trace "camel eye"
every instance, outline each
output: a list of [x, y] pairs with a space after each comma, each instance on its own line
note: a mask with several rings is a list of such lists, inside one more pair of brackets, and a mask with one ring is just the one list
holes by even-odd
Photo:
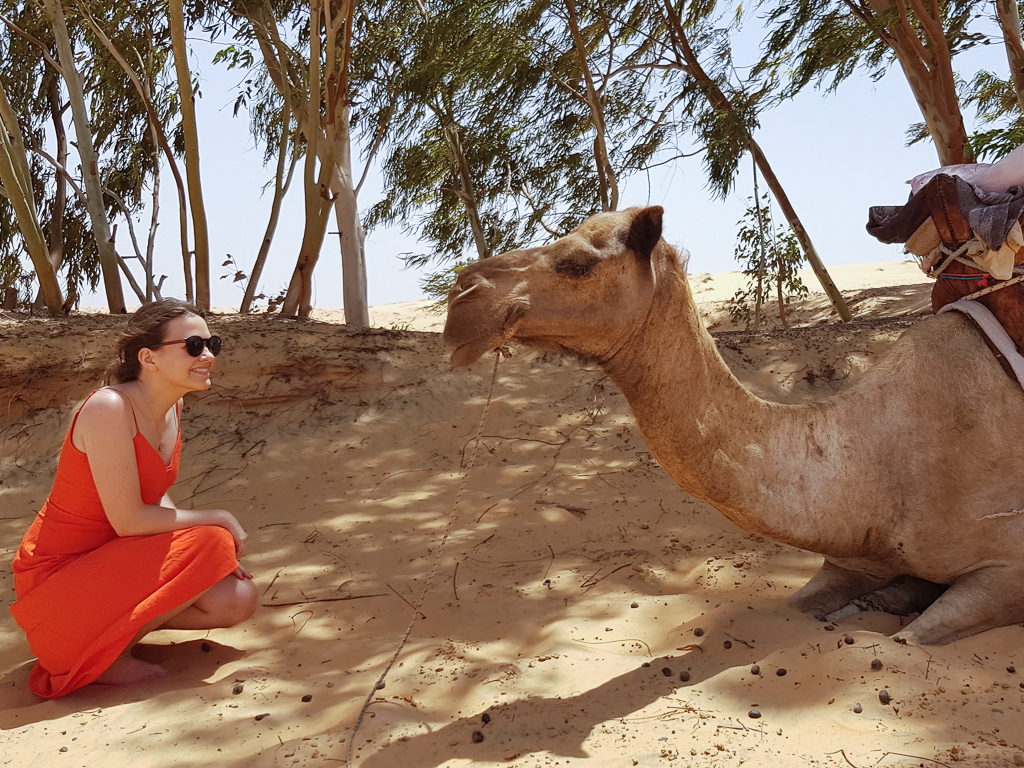
[[598, 259], [579, 259], [565, 258], [557, 261], [554, 268], [557, 273], [569, 276], [575, 278], [583, 278], [587, 277], [598, 263]]

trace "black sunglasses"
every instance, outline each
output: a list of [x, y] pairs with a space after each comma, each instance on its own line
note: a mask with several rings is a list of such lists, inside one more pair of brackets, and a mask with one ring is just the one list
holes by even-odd
[[187, 338], [178, 340], [166, 341], [158, 344], [150, 345], [151, 349], [173, 344], [184, 343], [187, 353], [193, 357], [198, 357], [202, 354], [204, 347], [208, 348], [214, 356], [218, 355], [221, 350], [222, 344], [222, 339], [218, 336], [214, 335], [208, 338], [204, 338], [199, 336], [191, 336]]

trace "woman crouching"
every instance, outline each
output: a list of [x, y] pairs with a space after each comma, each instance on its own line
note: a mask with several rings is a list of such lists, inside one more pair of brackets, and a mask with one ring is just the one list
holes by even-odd
[[30, 678], [30, 690], [44, 698], [58, 698], [91, 683], [120, 684], [156, 680], [166, 675], [164, 668], [131, 655], [140, 638], [156, 629], [200, 630], [233, 626], [253, 616], [258, 598], [251, 576], [236, 560], [245, 553], [246, 533], [231, 513], [221, 509], [179, 510], [167, 494], [177, 477], [181, 446], [180, 414], [185, 393], [209, 389], [221, 339], [211, 335], [202, 312], [187, 302], [169, 299], [143, 306], [130, 318], [118, 344], [117, 362], [107, 376], [106, 386], [90, 394], [74, 417], [62, 447], [53, 488], [23, 540], [13, 562], [17, 601], [10, 609], [38, 659]]

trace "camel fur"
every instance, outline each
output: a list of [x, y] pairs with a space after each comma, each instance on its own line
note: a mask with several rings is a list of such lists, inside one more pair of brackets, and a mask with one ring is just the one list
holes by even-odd
[[760, 399], [745, 389], [730, 372], [700, 320], [678, 252], [662, 240], [662, 208], [650, 207], [594, 215], [569, 235], [545, 246], [503, 253], [465, 268], [451, 293], [444, 337], [455, 366], [466, 366], [510, 340], [541, 349], [561, 351], [597, 361], [625, 394], [652, 454], [686, 492], [711, 504], [740, 527], [825, 557], [821, 570], [791, 598], [797, 607], [822, 619], [855, 606], [922, 614], [898, 633], [900, 641], [940, 645], [992, 628], [1024, 622], [1024, 418], [1024, 391], [1002, 371], [969, 319], [956, 312], [929, 318], [907, 330], [884, 359], [847, 389], [821, 402], [789, 406]]

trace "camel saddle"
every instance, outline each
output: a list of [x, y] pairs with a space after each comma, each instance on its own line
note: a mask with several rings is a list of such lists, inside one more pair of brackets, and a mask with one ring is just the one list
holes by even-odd
[[[907, 250], [919, 257], [922, 268], [936, 279], [931, 296], [933, 313], [938, 313], [943, 307], [967, 298], [985, 306], [1004, 329], [1020, 354], [1024, 344], [1024, 269], [1024, 239], [1021, 235], [1020, 221], [1024, 216], [1024, 190], [1014, 188], [1002, 195], [982, 193], [961, 178], [939, 173], [916, 193], [904, 207], [872, 207], [867, 230], [884, 242], [905, 242]], [[1008, 375], [1016, 379], [1010, 363], [983, 331], [986, 342]], [[978, 198], [991, 205], [978, 205]]]

